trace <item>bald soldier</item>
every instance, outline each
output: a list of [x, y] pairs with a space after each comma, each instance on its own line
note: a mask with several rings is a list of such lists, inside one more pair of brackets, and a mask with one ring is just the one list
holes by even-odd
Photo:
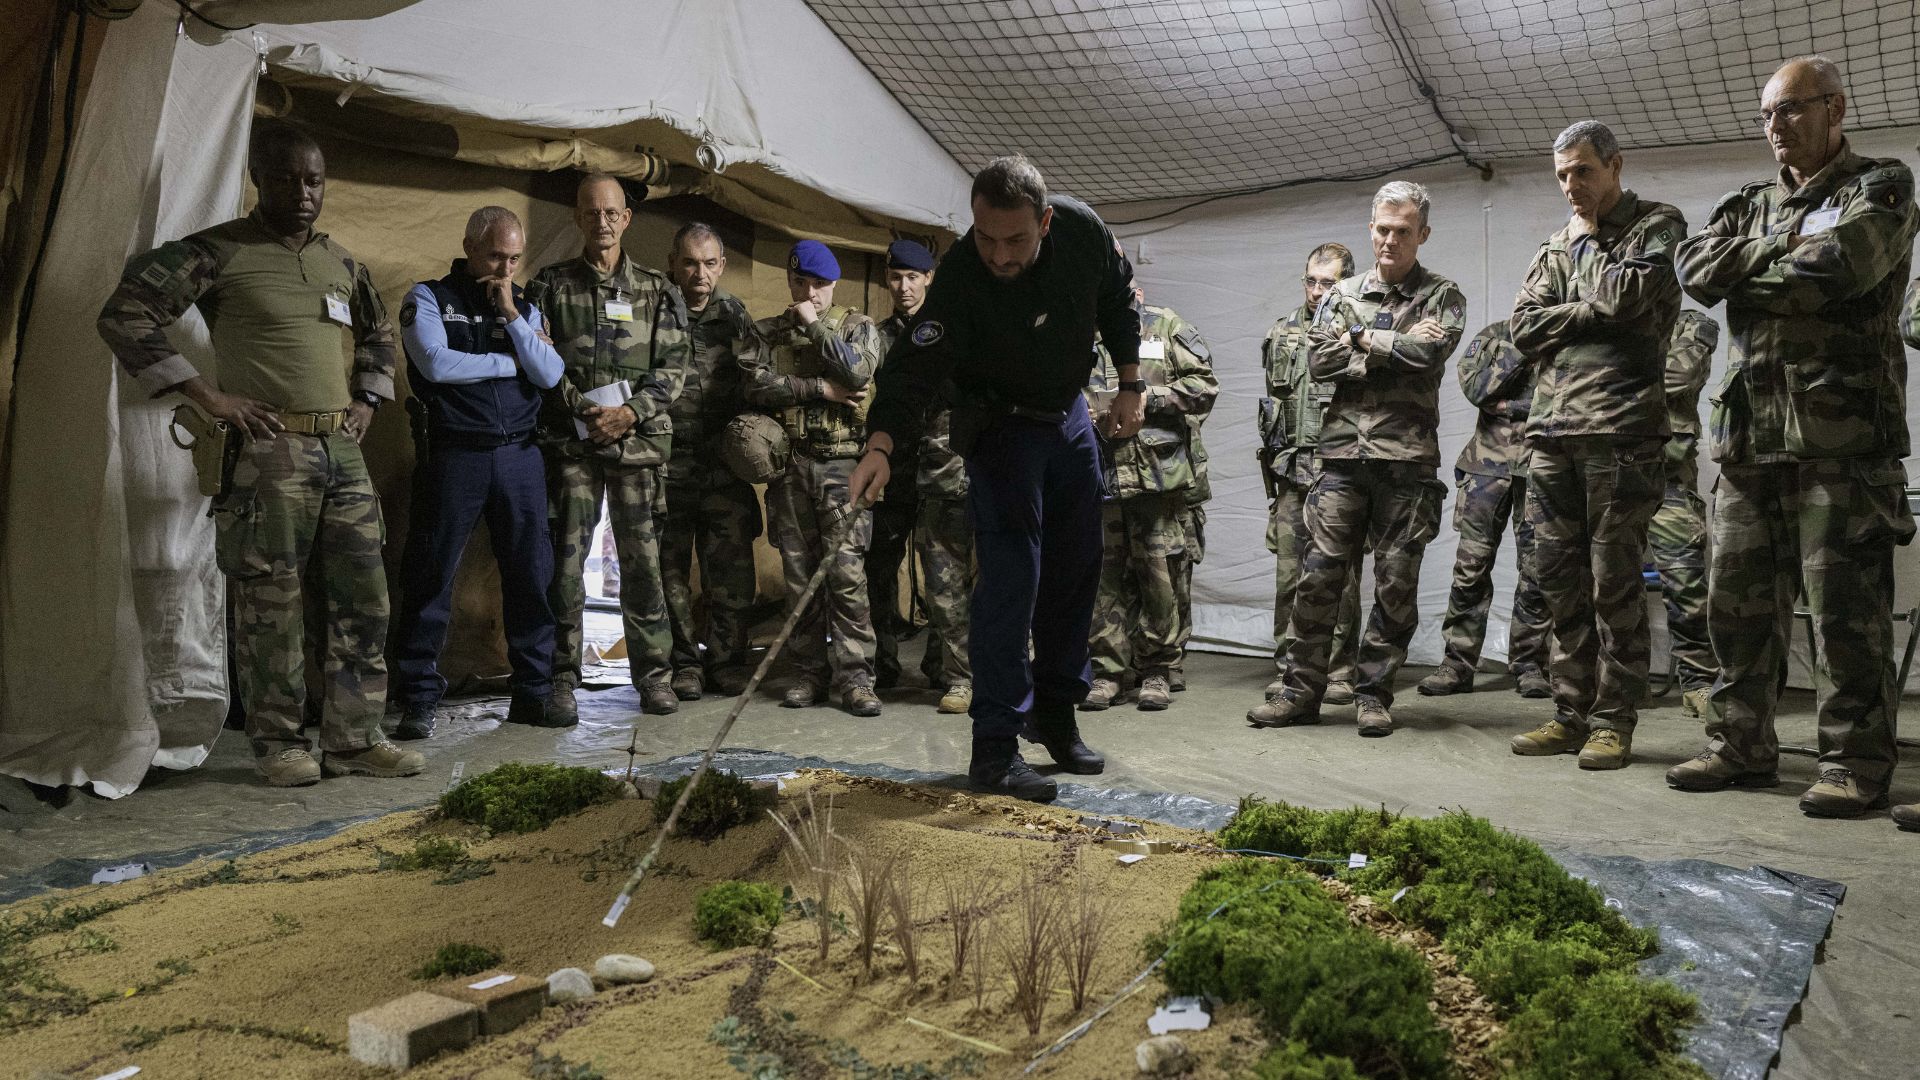
[[[1305, 302], [1272, 326], [1261, 348], [1268, 396], [1260, 404], [1262, 476], [1270, 503], [1266, 546], [1275, 554], [1274, 653], [1276, 668], [1281, 672], [1290, 642], [1288, 631], [1304, 557], [1310, 544], [1303, 518], [1306, 496], [1319, 472], [1316, 455], [1325, 412], [1336, 388], [1333, 383], [1315, 380], [1309, 370], [1308, 332], [1322, 301], [1339, 281], [1354, 275], [1353, 254], [1342, 244], [1325, 242], [1308, 253], [1302, 281]], [[1322, 699], [1325, 704], [1350, 704], [1359, 612], [1359, 574], [1354, 573], [1341, 596], [1330, 649], [1328, 688]], [[1265, 690], [1271, 696], [1285, 688], [1278, 673]]]
[[618, 179], [603, 173], [583, 177], [576, 194], [575, 221], [584, 238], [581, 256], [543, 268], [528, 287], [526, 297], [548, 317], [554, 346], [565, 363], [565, 376], [547, 396], [540, 437], [546, 460], [556, 565], [550, 597], [557, 625], [549, 726], [564, 727], [577, 723], [576, 689], [580, 686], [585, 595], [584, 564], [605, 501], [620, 563], [620, 603], [632, 681], [646, 714], [673, 713], [679, 702], [670, 686], [671, 626], [661, 573], [657, 517], [665, 507], [662, 468], [671, 450], [671, 408], [680, 394], [691, 356], [689, 321], [682, 295], [663, 274], [635, 263], [620, 246], [633, 215]]
[[1756, 119], [1780, 167], [1773, 177], [1748, 184], [1716, 204], [1702, 233], [1683, 240], [1676, 254], [1683, 288], [1703, 306], [1725, 302], [1731, 360], [1710, 418], [1710, 453], [1720, 465], [1709, 572], [1709, 631], [1719, 666], [1703, 753], [1667, 771], [1668, 785], [1691, 792], [1776, 784], [1779, 748], [1774, 721], [1796, 597], [1804, 588], [1822, 670], [1816, 684], [1819, 742], [1818, 778], [1799, 799], [1803, 813], [1850, 817], [1885, 805], [1896, 754], [1893, 711], [1898, 701], [1892, 647], [1893, 548], [1914, 536], [1902, 460], [1911, 450], [1906, 414], [1906, 362], [1896, 326], [1919, 217], [1906, 164], [1854, 154], [1843, 131], [1848, 105], [1838, 68], [1816, 55], [1787, 62], [1765, 85]]
[[1535, 572], [1552, 618], [1555, 717], [1510, 741], [1513, 753], [1528, 756], [1576, 754], [1581, 769], [1610, 770], [1628, 765], [1638, 706], [1647, 691], [1649, 632], [1642, 570], [1648, 526], [1664, 492], [1663, 446], [1669, 431], [1664, 391], [1666, 349], [1681, 302], [1671, 254], [1687, 228], [1679, 210], [1621, 187], [1624, 159], [1610, 127], [1586, 120], [1566, 128], [1554, 141], [1552, 166], [1573, 214], [1537, 251], [1509, 323], [1514, 344], [1541, 365], [1526, 428], [1529, 452], [1526, 512], [1534, 532]]
[[[874, 642], [865, 559], [873, 528], [871, 510], [852, 501], [847, 484], [861, 454], [869, 386], [881, 359], [875, 325], [868, 316], [832, 302], [842, 270], [830, 250], [817, 240], [801, 240], [791, 248], [786, 276], [792, 303], [783, 313], [757, 321], [738, 355], [747, 402], [774, 415], [785, 429], [790, 449], [786, 471], [767, 486], [769, 530], [780, 553], [791, 611], [822, 560], [829, 565], [823, 587], [812, 598], [790, 637], [785, 651], [797, 677], [784, 694], [782, 707], [807, 708], [835, 693], [846, 712], [863, 717], [879, 716], [883, 707], [874, 690]], [[855, 518], [837, 549], [826, 548], [849, 514]]]
[[1293, 610], [1283, 688], [1246, 714], [1254, 726], [1275, 727], [1317, 723], [1328, 678], [1329, 651], [1339, 599], [1360, 557], [1373, 550], [1375, 596], [1358, 656], [1355, 692], [1357, 734], [1373, 738], [1392, 734], [1393, 683], [1417, 624], [1417, 593], [1423, 552], [1437, 531], [1444, 486], [1433, 476], [1438, 465], [1438, 387], [1462, 335], [1465, 300], [1457, 286], [1419, 263], [1418, 250], [1430, 237], [1428, 192], [1420, 184], [1391, 180], [1374, 194], [1369, 230], [1376, 264], [1366, 274], [1341, 280], [1321, 305], [1309, 334], [1309, 369], [1314, 379], [1335, 384], [1318, 445], [1320, 476], [1306, 501], [1305, 522], [1311, 541]]
[[[424, 757], [388, 742], [380, 728], [389, 679], [383, 655], [389, 615], [380, 506], [359, 445], [377, 407], [394, 396], [395, 335], [366, 269], [313, 225], [322, 210], [326, 181], [324, 156], [309, 136], [284, 125], [263, 125], [254, 133], [247, 165], [259, 202], [248, 216], [206, 229], [133, 258], [97, 324], [127, 376], [152, 395], [181, 394], [220, 427], [200, 437], [224, 441], [215, 502], [216, 562], [229, 581], [237, 686], [257, 771], [270, 786], [312, 785], [323, 775], [303, 733], [306, 612], [314, 608], [327, 637], [312, 650], [323, 659], [320, 745], [327, 775], [407, 776], [423, 770]], [[192, 306], [198, 308], [211, 333], [218, 375], [203, 375], [171, 345], [164, 331]]]

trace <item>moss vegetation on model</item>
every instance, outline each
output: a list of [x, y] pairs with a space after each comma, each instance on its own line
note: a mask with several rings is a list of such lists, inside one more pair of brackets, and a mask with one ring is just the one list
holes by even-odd
[[[1425, 820], [1369, 810], [1317, 811], [1249, 798], [1217, 837], [1222, 847], [1344, 863], [1352, 852], [1368, 856], [1367, 866], [1343, 872], [1345, 884], [1438, 939], [1497, 1010], [1507, 1029], [1492, 1051], [1506, 1076], [1527, 1080], [1577, 1076], [1590, 1080], [1702, 1076], [1699, 1068], [1680, 1056], [1684, 1030], [1695, 1018], [1694, 1000], [1670, 984], [1640, 977], [1635, 965], [1657, 950], [1657, 935], [1627, 924], [1595, 888], [1574, 878], [1535, 845], [1462, 813]], [[1326, 891], [1308, 864], [1247, 858], [1210, 869], [1183, 896], [1174, 922], [1146, 945], [1154, 957], [1171, 945], [1164, 974], [1170, 991], [1247, 1003], [1257, 1010], [1278, 1044], [1254, 1072], [1260, 1080], [1306, 1080], [1347, 1076], [1425, 1078], [1451, 1075], [1447, 1038], [1428, 1010], [1431, 976], [1419, 953], [1350, 924], [1345, 906]]]
[[473, 975], [500, 965], [503, 958], [501, 952], [486, 946], [457, 942], [443, 945], [411, 974], [413, 978], [423, 980]]
[[694, 917], [696, 936], [717, 949], [764, 945], [781, 919], [785, 904], [781, 890], [769, 884], [735, 880], [719, 883], [702, 891], [696, 899]]
[[614, 801], [619, 795], [621, 782], [590, 768], [542, 764], [507, 763], [465, 780], [440, 798], [440, 809], [449, 817], [483, 826], [495, 833], [525, 833], [542, 829], [558, 819], [597, 804]]
[[[761, 819], [763, 812], [772, 808], [777, 802], [777, 792], [769, 786], [757, 786], [752, 782], [722, 770], [713, 770], [704, 775], [675, 825], [675, 836], [711, 842], [736, 826]], [[653, 801], [656, 822], [664, 822], [691, 778], [690, 774], [663, 784]]]

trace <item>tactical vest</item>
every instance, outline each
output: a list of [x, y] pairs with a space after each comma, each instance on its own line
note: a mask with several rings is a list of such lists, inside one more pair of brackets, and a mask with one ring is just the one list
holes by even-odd
[[1297, 354], [1305, 346], [1308, 324], [1293, 325], [1291, 315], [1285, 334], [1270, 336], [1263, 343], [1263, 359], [1270, 381], [1278, 392], [1276, 417], [1283, 426], [1278, 444], [1294, 448], [1311, 448], [1318, 444], [1325, 413], [1335, 393], [1336, 385], [1331, 382], [1316, 382], [1311, 377], [1307, 362]]
[[[867, 398], [855, 406], [821, 399], [780, 409], [779, 418], [792, 444], [816, 458], [846, 458], [859, 456], [864, 442], [866, 418], [872, 395], [870, 386]], [[771, 368], [777, 375], [812, 379], [827, 378], [827, 373], [814, 354], [813, 344], [803, 327], [793, 325], [771, 343]], [[839, 339], [843, 325], [852, 313], [848, 308], [835, 306], [820, 314], [819, 321], [829, 337]]]
[[[536, 426], [542, 402], [541, 394], [531, 381], [517, 374], [458, 385], [433, 382], [418, 374], [409, 354], [409, 388], [426, 409], [429, 444], [488, 442], [501, 445], [531, 436]], [[450, 350], [475, 354], [513, 352], [513, 346], [506, 331], [507, 319], [495, 310], [487, 294], [458, 263], [454, 270], [440, 280], [424, 283], [435, 300]], [[513, 286], [515, 306], [525, 311], [521, 288]]]

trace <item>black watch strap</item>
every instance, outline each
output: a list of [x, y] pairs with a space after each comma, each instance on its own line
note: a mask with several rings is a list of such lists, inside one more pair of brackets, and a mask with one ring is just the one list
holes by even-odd
[[1134, 379], [1132, 380], [1119, 380], [1116, 384], [1117, 390], [1145, 394], [1148, 385], [1145, 379]]

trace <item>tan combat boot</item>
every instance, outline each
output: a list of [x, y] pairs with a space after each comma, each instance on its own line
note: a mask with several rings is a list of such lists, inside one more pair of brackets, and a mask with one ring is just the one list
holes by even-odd
[[786, 690], [782, 699], [781, 706], [785, 708], [807, 708], [818, 704], [826, 695], [825, 688], [803, 679]]
[[842, 704], [846, 711], [857, 717], [873, 717], [881, 715], [883, 707], [881, 701], [871, 687], [864, 685], [854, 685], [845, 691], [842, 698]]
[[1322, 697], [1322, 703], [1330, 705], [1343, 705], [1352, 703], [1355, 699], [1355, 692], [1351, 681], [1339, 680], [1330, 682]]
[[1114, 680], [1103, 678], [1094, 678], [1086, 698], [1077, 707], [1082, 711], [1100, 711], [1109, 708], [1120, 695], [1121, 686]]
[[1270, 699], [1282, 694], [1286, 689], [1284, 674], [1278, 675], [1266, 685], [1264, 692], [1265, 696]]
[[1711, 687], [1697, 687], [1683, 691], [1681, 703], [1683, 714], [1690, 717], [1706, 717], [1711, 715], [1709, 701]]
[[1548, 756], [1578, 752], [1587, 741], [1588, 734], [1556, 718], [1526, 733], [1512, 737], [1510, 746], [1514, 754], [1524, 756]]
[[942, 714], [955, 715], [965, 714], [969, 712], [972, 699], [972, 690], [970, 682], [962, 682], [951, 685], [940, 700], [937, 711]]
[[1896, 826], [1903, 830], [1920, 832], [1920, 803], [1896, 805], [1891, 808], [1890, 815]]
[[1722, 790], [1728, 787], [1771, 787], [1779, 782], [1776, 767], [1771, 764], [1764, 768], [1752, 767], [1738, 762], [1709, 747], [1692, 759], [1670, 768], [1664, 776], [1668, 786], [1682, 791], [1705, 792]]
[[321, 767], [305, 749], [289, 748], [272, 755], [257, 758], [254, 766], [269, 786], [280, 787], [304, 786], [318, 782], [321, 778]]
[[1800, 798], [1799, 807], [1806, 815], [1822, 817], [1852, 817], [1871, 810], [1885, 808], [1890, 800], [1884, 788], [1877, 792], [1863, 783], [1850, 769], [1831, 765], [1821, 768], [1818, 779]]
[[1390, 735], [1393, 731], [1393, 722], [1387, 706], [1376, 698], [1363, 696], [1357, 699], [1356, 720], [1358, 734], [1364, 737], [1382, 737]]
[[425, 764], [424, 756], [417, 751], [403, 750], [391, 742], [381, 741], [359, 751], [327, 751], [324, 756], [324, 769], [327, 774], [335, 776], [358, 775], [387, 778], [411, 776], [423, 772]]
[[1474, 673], [1443, 663], [1417, 685], [1417, 692], [1424, 696], [1447, 696], [1458, 693], [1467, 693], [1473, 690]]
[[1578, 767], [1587, 770], [1613, 770], [1625, 767], [1630, 759], [1631, 735], [1610, 729], [1593, 730], [1588, 736], [1578, 755]]
[[1162, 711], [1171, 705], [1171, 690], [1166, 674], [1157, 672], [1144, 676], [1137, 690], [1137, 708], [1142, 711]]
[[1320, 723], [1319, 705], [1295, 698], [1286, 692], [1268, 698], [1246, 714], [1247, 721], [1255, 727], [1277, 727], [1311, 725]]
[[641, 700], [643, 713], [651, 715], [662, 715], [671, 714], [677, 711], [680, 700], [667, 680], [650, 680], [636, 686]]

